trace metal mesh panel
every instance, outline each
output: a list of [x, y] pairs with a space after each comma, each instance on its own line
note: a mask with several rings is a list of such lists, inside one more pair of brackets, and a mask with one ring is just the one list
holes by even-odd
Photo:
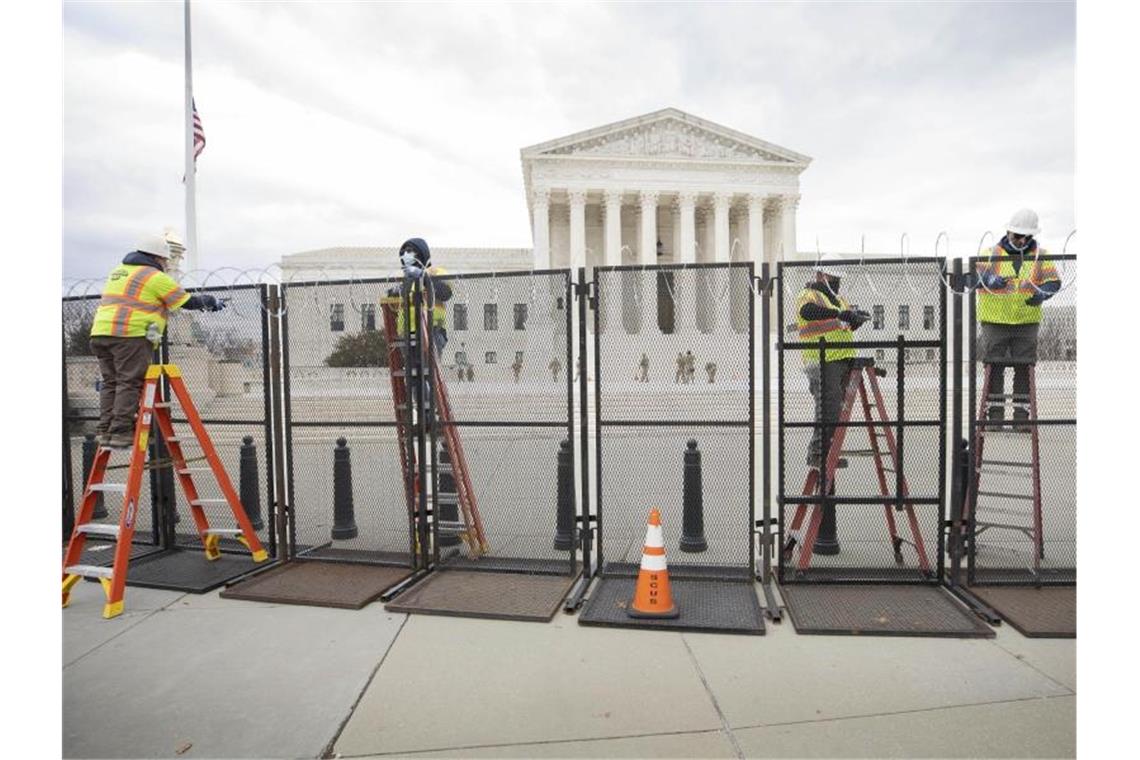
[[[597, 305], [593, 388], [596, 394], [599, 548], [607, 575], [635, 572], [641, 557], [650, 507], [661, 511], [671, 572], [682, 575], [750, 577], [753, 558], [753, 341], [752, 264], [739, 264], [597, 269]], [[685, 530], [684, 489], [685, 452], [691, 439], [700, 453], [701, 500], [704, 538], [708, 547], [698, 551], [680, 551]], [[689, 539], [696, 539], [696, 525], [690, 512]], [[699, 548], [701, 542], [687, 539], [689, 548]]]
[[[810, 373], [820, 367], [818, 345], [801, 338], [797, 322], [797, 296], [815, 277], [813, 262], [787, 262], [780, 265], [778, 288], [779, 432], [778, 497], [781, 547], [795, 539], [790, 551], [780, 551], [780, 581], [929, 581], [941, 576], [940, 529], [944, 498], [946, 393], [945, 354], [946, 291], [943, 261], [934, 259], [846, 261], [839, 294], [852, 308], [867, 311], [872, 317], [853, 333], [854, 352], [860, 361], [872, 360], [874, 370], [852, 369], [857, 378], [847, 425], [824, 428], [836, 439], [843, 437], [840, 467], [835, 471], [833, 501], [821, 508], [821, 515], [834, 509], [833, 543], [828, 517], [821, 519], [820, 535], [805, 563], [804, 547], [812, 516], [823, 499], [809, 481], [819, 476], [820, 455], [810, 442], [823, 419], [817, 419], [818, 396], [824, 396], [841, 409], [851, 376], [845, 382], [840, 374], [813, 395]], [[816, 501], [800, 501], [807, 488]], [[893, 450], [898, 453], [902, 467], [895, 467]]]
[[[569, 315], [573, 305], [568, 271], [533, 273], [499, 273], [442, 277], [452, 290], [452, 299], [447, 303], [449, 340], [440, 358], [454, 426], [460, 437], [489, 551], [473, 563], [465, 561], [466, 554], [450, 558], [451, 564], [570, 573], [573, 569], [572, 547], [555, 548], [558, 500], [558, 455], [562, 442], [570, 439], [570, 409], [573, 374], [568, 374]], [[571, 490], [570, 510], [575, 509]]]
[[[169, 321], [166, 334], [166, 361], [179, 367], [187, 390], [236, 492], [240, 487], [241, 446], [247, 436], [255, 447], [259, 505], [249, 515], [252, 520], [259, 516], [263, 527], [257, 533], [266, 549], [272, 549], [269, 535], [272, 530], [271, 437], [267, 414], [268, 380], [267, 315], [262, 287], [256, 284], [200, 289], [225, 302], [225, 309], [215, 312], [177, 311]], [[176, 522], [174, 528], [176, 545], [198, 547], [201, 543], [194, 526], [187, 497], [168, 472], [175, 495]], [[228, 504], [207, 504], [204, 508], [211, 527], [222, 528], [238, 527]], [[223, 494], [211, 472], [200, 472], [192, 475], [201, 499], [223, 499]], [[191, 468], [208, 466], [197, 443], [183, 443], [183, 452]], [[191, 437], [189, 424], [177, 404], [173, 409], [174, 430], [185, 441]], [[223, 539], [222, 549], [248, 553], [239, 543]]]
[[[286, 436], [289, 500], [292, 511], [292, 538], [299, 553], [332, 558], [411, 564], [413, 547], [399, 455], [391, 382], [387, 369], [388, 357], [379, 302], [391, 289], [400, 287], [397, 279], [294, 283], [284, 287], [283, 341], [287, 424]], [[350, 451], [353, 514], [358, 535], [333, 539], [334, 513], [334, 452], [341, 437]]]
[[[1077, 264], [1075, 255], [1050, 256], [1062, 281], [1061, 291], [1042, 305], [1033, 377], [1036, 390], [1037, 422], [1019, 420], [1023, 396], [1004, 400], [1002, 415], [1012, 424], [1000, 430], [987, 425], [979, 474], [974, 456], [970, 457], [971, 484], [977, 475], [975, 507], [972, 512], [974, 538], [969, 545], [968, 566], [971, 584], [1027, 585], [1076, 583], [1076, 354]], [[972, 380], [965, 410], [969, 440], [976, 446], [986, 375], [984, 335], [977, 313], [977, 298], [981, 285], [966, 297], [975, 300], [969, 311]], [[1033, 430], [1038, 440], [1040, 483], [1041, 546], [1035, 541], [1032, 465]], [[1007, 395], [1021, 393], [1013, 368], [1005, 369], [1002, 392]], [[981, 259], [971, 259], [970, 268], [974, 270]]]
[[[88, 436], [93, 436], [99, 416], [99, 389], [101, 385], [101, 375], [98, 360], [91, 352], [89, 342], [91, 325], [100, 297], [87, 295], [64, 298], [62, 302], [64, 365], [66, 387], [65, 414], [68, 419], [66, 444], [70, 447], [70, 454], [74, 512], [78, 515], [88, 474], [84, 470], [83, 448]], [[133, 544], [158, 544], [159, 538], [155, 533], [154, 501], [149, 477], [144, 476], [140, 491], [140, 503], [146, 507], [137, 512]], [[111, 524], [118, 523], [123, 501], [121, 494], [105, 494], [103, 501], [109, 516], [97, 518], [98, 522]], [[105, 478], [107, 482], [122, 482], [126, 480], [126, 468], [109, 470]], [[124, 457], [112, 459], [112, 466], [123, 463]]]

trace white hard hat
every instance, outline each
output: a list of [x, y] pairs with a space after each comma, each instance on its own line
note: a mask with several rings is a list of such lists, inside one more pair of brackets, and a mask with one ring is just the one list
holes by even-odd
[[135, 249], [137, 251], [160, 257], [165, 259], [170, 257], [171, 253], [165, 235], [148, 235], [141, 239]]
[[1036, 212], [1027, 208], [1023, 208], [1014, 213], [1007, 226], [1007, 231], [1023, 235], [1036, 235], [1040, 232], [1038, 216]]
[[841, 267], [837, 266], [834, 262], [827, 254], [818, 259], [813, 271], [833, 277], [840, 278], [845, 277], [845, 272]]

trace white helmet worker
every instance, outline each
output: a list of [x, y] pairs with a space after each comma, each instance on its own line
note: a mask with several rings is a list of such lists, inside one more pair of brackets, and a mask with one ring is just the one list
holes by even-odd
[[165, 235], [148, 235], [141, 239], [135, 249], [137, 251], [166, 259], [170, 258], [171, 252]]
[[1032, 210], [1027, 208], [1023, 208], [1014, 213], [1007, 226], [1007, 231], [1019, 235], [1032, 236], [1036, 235], [1040, 232], [1038, 214]]

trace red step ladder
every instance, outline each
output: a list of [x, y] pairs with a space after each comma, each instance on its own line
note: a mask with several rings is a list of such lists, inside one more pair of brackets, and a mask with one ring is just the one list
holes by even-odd
[[[963, 518], [967, 526], [972, 516], [974, 523], [973, 538], [976, 548], [978, 535], [988, 530], [1004, 530], [1022, 533], [1031, 540], [1033, 547], [1032, 571], [1035, 577], [1040, 574], [1040, 564], [1044, 556], [1044, 550], [1039, 450], [1038, 415], [1035, 374], [1035, 365], [1029, 365], [1029, 394], [1013, 394], [990, 395], [991, 368], [989, 364], [984, 364], [985, 369], [973, 443], [974, 475], [965, 503]], [[985, 521], [978, 519], [979, 498], [1031, 502], [1030, 525], [1007, 522]], [[1027, 435], [1030, 442], [1030, 458], [1029, 462], [1003, 459], [986, 459], [984, 455], [986, 436], [1012, 435], [1023, 441]], [[1023, 478], [1031, 481], [1030, 494], [980, 490], [983, 473], [1010, 478]], [[989, 420], [988, 410], [999, 408], [1006, 411], [1007, 406], [1019, 411], [1027, 411], [1027, 417], [1018, 419]], [[1011, 517], [1023, 516], [1025, 510], [986, 504], [987, 511]]]
[[[446, 384], [431, 342], [428, 309], [422, 307], [419, 330], [407, 336], [400, 336], [397, 329], [398, 310], [404, 307], [402, 296], [388, 296], [381, 299], [385, 336], [388, 348], [389, 369], [398, 435], [400, 439], [399, 452], [407, 502], [412, 511], [419, 495], [419, 471], [416, 465], [416, 453], [408, 444], [408, 425], [414, 421], [407, 417], [408, 391], [406, 380], [410, 375], [413, 382], [422, 382], [422, 378], [416, 367], [409, 368], [404, 351], [420, 351], [416, 335], [427, 336], [427, 354], [437, 402], [437, 411], [446, 445], [450, 454], [450, 465], [456, 485], [458, 507], [462, 521], [453, 523], [440, 520], [438, 512], [434, 515], [437, 531], [449, 531], [459, 535], [468, 543], [470, 557], [477, 557], [489, 551], [458, 429], [451, 423], [453, 419]], [[446, 496], [440, 493], [437, 500]]]
[[[903, 564], [902, 545], [909, 544], [915, 548], [920, 570], [927, 575], [931, 575], [931, 568], [912, 503], [908, 501], [909, 491], [905, 475], [901, 480], [902, 508], [898, 507], [888, 485], [887, 473], [896, 473], [900, 471], [897, 447], [877, 377], [886, 375], [885, 370], [874, 368], [874, 359], [857, 357], [845, 383], [844, 398], [838, 421], [845, 424], [850, 420], [857, 394], [863, 410], [873, 459], [890, 539], [896, 563]], [[801, 548], [796, 570], [802, 572], [808, 569], [821, 523], [823, 504], [811, 504], [812, 513], [803, 543], [799, 543], [800, 530], [809, 505], [801, 502], [797, 506], [783, 550], [783, 561], [791, 563], [797, 544]], [[835, 428], [825, 464], [826, 476], [822, 481], [831, 484], [829, 490], [834, 494], [834, 480], [848, 427], [842, 424]], [[811, 467], [805, 480], [802, 496], [823, 495], [819, 467]], [[913, 540], [907, 540], [898, 534], [894, 513], [896, 509], [905, 511]], [[884, 464], [884, 456], [889, 456], [890, 468]], [[880, 441], [886, 441], [886, 453], [882, 449]]]
[[[248, 548], [255, 564], [266, 560], [267, 556], [194, 406], [177, 365], [150, 365], [145, 376], [125, 484], [104, 481], [113, 450], [103, 445], [96, 453], [76, 521], [63, 562], [62, 600], [64, 608], [68, 606], [72, 589], [81, 578], [99, 579], [106, 596], [103, 618], [113, 618], [123, 612], [124, 596], [143, 473], [147, 469], [146, 454], [152, 419], [156, 421], [170, 455], [172, 465], [187, 499], [208, 561], [221, 557], [219, 542], [222, 537], [233, 537]], [[160, 400], [159, 379], [166, 375], [173, 393], [209, 466], [205, 468], [189, 468], [183, 450], [184, 439], [175, 435], [170, 409], [173, 402]], [[79, 564], [88, 535], [115, 538], [116, 546], [112, 567]], [[99, 493], [120, 492], [125, 495], [118, 525], [92, 521]], [[236, 528], [215, 528], [210, 525], [204, 507], [213, 504], [227, 504], [235, 519]], [[202, 498], [191, 474], [198, 471], [211, 472], [223, 494], [223, 498]]]

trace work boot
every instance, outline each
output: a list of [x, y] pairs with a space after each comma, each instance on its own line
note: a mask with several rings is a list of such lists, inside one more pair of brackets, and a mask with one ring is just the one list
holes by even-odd
[[995, 423], [1002, 423], [1005, 419], [1004, 407], [1000, 406], [988, 408], [986, 417], [989, 424], [985, 426], [985, 430], [992, 431], [998, 431], [1007, 429], [1007, 426], [1003, 424], [992, 424]]
[[130, 449], [133, 445], [133, 434], [129, 433], [118, 433], [109, 435], [109, 440], [105, 445], [112, 449]]
[[1028, 433], [1032, 432], [1032, 426], [1028, 424], [1029, 416], [1028, 410], [1021, 408], [1014, 410], [1014, 422], [1013, 431], [1020, 433]]

